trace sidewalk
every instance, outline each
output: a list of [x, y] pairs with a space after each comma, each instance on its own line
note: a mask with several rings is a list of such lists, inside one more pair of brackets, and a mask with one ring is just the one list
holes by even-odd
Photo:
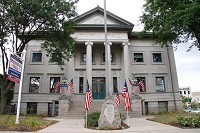
[[[138, 118], [130, 118], [129, 121], [130, 128], [122, 130], [111, 130], [107, 131], [103, 130], [104, 131], [98, 130], [93, 130], [84, 128], [84, 119], [63, 119], [49, 118], [47, 119], [52, 119], [61, 121], [53, 125], [39, 131], [37, 132], [42, 133], [119, 133], [117, 132], [126, 133], [200, 133], [200, 129], [199, 128], [195, 129], [183, 129], [167, 125], [154, 122], [146, 120], [147, 117], [142, 117]], [[16, 132], [2, 131], [1, 133], [18, 133], [20, 132]], [[26, 133], [30, 133], [32, 132], [28, 132]], [[23, 131], [22, 133], [24, 133]]]

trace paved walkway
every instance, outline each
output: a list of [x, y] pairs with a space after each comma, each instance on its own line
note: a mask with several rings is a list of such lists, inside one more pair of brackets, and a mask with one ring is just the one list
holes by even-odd
[[[154, 122], [146, 120], [146, 117], [142, 117], [138, 118], [130, 118], [129, 120], [130, 128], [122, 130], [112, 130], [108, 131], [94, 130], [84, 128], [84, 119], [59, 119], [51, 118], [52, 119], [61, 121], [53, 125], [39, 131], [37, 132], [42, 133], [119, 133], [117, 132], [126, 133], [200, 133], [200, 129], [183, 129], [167, 125]], [[13, 133], [11, 132], [7, 132], [3, 131], [6, 133]], [[16, 133], [18, 132], [13, 132]], [[48, 119], [50, 119], [49, 117]]]
[[96, 133], [112, 133], [123, 132], [132, 133], [130, 132], [137, 133], [200, 133], [200, 129], [183, 129], [167, 125], [154, 122], [146, 120], [146, 117], [142, 117], [138, 118], [130, 118], [129, 121], [130, 128], [122, 130], [118, 130], [106, 131], [95, 130], [87, 129], [83, 127], [84, 123], [84, 119], [61, 119], [61, 121], [60, 122], [45, 129], [38, 131], [41, 133], [53, 133], [57, 132], [64, 133], [82, 133], [87, 132], [87, 133], [91, 132]]

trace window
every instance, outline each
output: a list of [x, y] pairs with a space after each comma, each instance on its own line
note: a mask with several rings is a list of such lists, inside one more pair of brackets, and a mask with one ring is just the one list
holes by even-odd
[[50, 77], [50, 93], [60, 93], [60, 77]]
[[[106, 59], [105, 56], [105, 52], [103, 52], [102, 55], [102, 61], [104, 64]], [[114, 62], [114, 53], [111, 53], [110, 57], [111, 55], [111, 62]]]
[[113, 92], [116, 93], [118, 88], [116, 87], [118, 87], [117, 84], [117, 77], [113, 77]]
[[155, 77], [156, 89], [157, 92], [165, 92], [165, 84], [164, 77]]
[[[87, 58], [87, 54], [86, 53], [82, 53], [81, 57], [81, 61], [82, 63], [86, 63]], [[94, 56], [92, 52], [92, 61], [94, 64]]]
[[182, 91], [180, 91], [181, 96], [182, 95]]
[[144, 62], [143, 55], [143, 53], [134, 53], [134, 62]]
[[153, 62], [162, 62], [162, 58], [161, 53], [153, 53]]
[[158, 101], [158, 111], [161, 112], [168, 112], [168, 102], [166, 101]]
[[83, 77], [79, 77], [79, 93], [83, 93]]
[[184, 91], [184, 94], [186, 94], [186, 91]]
[[[59, 102], [57, 101], [53, 101], [55, 102], [55, 106], [53, 111], [53, 103], [51, 102], [52, 103], [48, 103], [48, 116], [58, 116], [58, 114]], [[53, 113], [54, 113], [54, 114], [53, 115]]]
[[29, 91], [29, 92], [38, 93], [39, 93], [40, 79], [40, 77], [30, 77]]
[[140, 89], [140, 92], [146, 92], [146, 86], [145, 81], [145, 77], [136, 77], [136, 79]]
[[32, 53], [32, 62], [42, 62], [42, 53]]
[[188, 91], [188, 94], [190, 94], [190, 91]]
[[37, 103], [35, 102], [28, 102], [27, 105], [27, 114], [37, 114]]
[[82, 62], [85, 63], [86, 63], [86, 53], [82, 53]]
[[59, 58], [60, 57], [62, 56], [62, 53], [53, 53], [52, 52], [51, 57], [49, 61], [51, 63], [56, 62]]

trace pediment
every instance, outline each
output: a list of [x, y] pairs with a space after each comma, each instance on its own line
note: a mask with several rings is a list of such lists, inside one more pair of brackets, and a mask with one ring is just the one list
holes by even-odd
[[[76, 30], [91, 30], [100, 29], [102, 30], [104, 26], [104, 9], [98, 6], [78, 16], [73, 19], [75, 21], [76, 25]], [[107, 25], [108, 29], [115, 30], [120, 30], [127, 31], [129, 32], [133, 30], [134, 24], [131, 23], [116, 15], [108, 11], [106, 11], [107, 13]]]

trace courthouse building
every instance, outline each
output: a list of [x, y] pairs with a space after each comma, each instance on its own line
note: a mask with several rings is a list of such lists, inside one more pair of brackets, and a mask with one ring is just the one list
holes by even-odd
[[[144, 87], [138, 94], [142, 100], [142, 110], [146, 113], [157, 113], [161, 111], [169, 111], [180, 110], [182, 105], [180, 96], [175, 63], [173, 48], [170, 44], [167, 46], [153, 45], [154, 39], [151, 33], [147, 33], [141, 38], [138, 37], [136, 32], [134, 32], [134, 24], [131, 23], [108, 11], [107, 12], [107, 26], [108, 32], [107, 36], [108, 40], [111, 58], [111, 81], [110, 88], [106, 87], [108, 85], [106, 77], [107, 73], [105, 50], [104, 15], [104, 9], [98, 6], [74, 18], [74, 20], [77, 24], [75, 28], [75, 33], [72, 35], [76, 41], [76, 51], [73, 57], [63, 65], [63, 70], [59, 66], [52, 62], [49, 62], [49, 58], [45, 55], [45, 51], [42, 51], [41, 46], [42, 38], [38, 38], [30, 41], [27, 45], [27, 49], [23, 84], [22, 87], [22, 93], [20, 113], [25, 114], [35, 113], [45, 115], [51, 115], [53, 109], [56, 115], [56, 110], [59, 106], [60, 89], [56, 90], [55, 91], [54, 86], [56, 82], [63, 82], [64, 76], [68, 83], [73, 77], [74, 89], [74, 96], [75, 101], [80, 98], [82, 102], [86, 91], [86, 82], [88, 78], [93, 97], [93, 102], [106, 99], [106, 95], [109, 91], [115, 96], [116, 88], [121, 92], [124, 85], [125, 79], [129, 78], [138, 82], [143, 81]], [[17, 104], [18, 92], [18, 87], [17, 85], [14, 93], [13, 104]], [[131, 94], [133, 91], [133, 87], [131, 87], [127, 79], [128, 89]]]

